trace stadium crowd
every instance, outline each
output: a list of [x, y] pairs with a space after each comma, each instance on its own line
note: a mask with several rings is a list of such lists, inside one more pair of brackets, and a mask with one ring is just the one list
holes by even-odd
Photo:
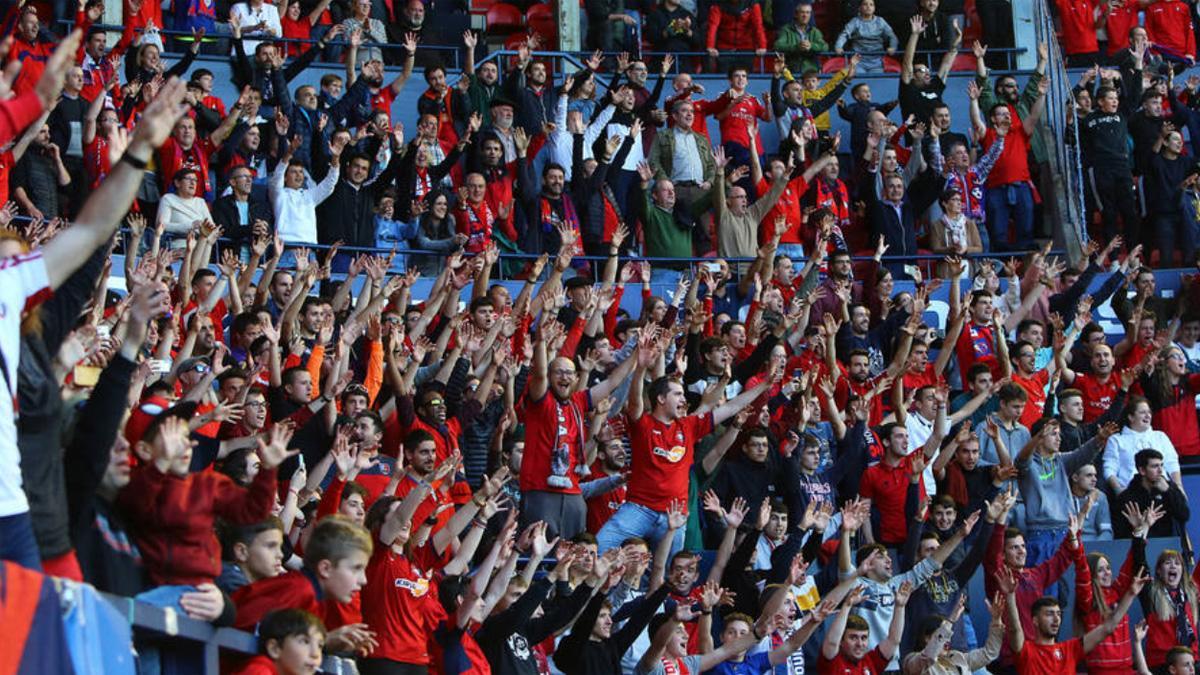
[[[664, 674], [859, 673], [1193, 673], [1200, 640], [1200, 573], [1185, 546], [1148, 559], [1148, 538], [1181, 536], [1191, 515], [1180, 463], [1200, 454], [1200, 292], [1189, 278], [1171, 299], [1157, 294], [1153, 268], [1192, 263], [1200, 192], [1194, 145], [1198, 77], [1173, 85], [1195, 54], [1169, 40], [1177, 0], [1125, 4], [1059, 0], [1066, 54], [1090, 68], [1070, 101], [1047, 101], [1047, 47], [1022, 89], [1012, 74], [991, 79], [986, 45], [975, 41], [965, 112], [942, 101], [963, 40], [963, 6], [861, 1], [836, 37], [814, 29], [812, 4], [773, 2], [771, 55], [759, 3], [721, 0], [702, 12], [676, 0], [641, 9], [628, 2], [586, 2], [588, 47], [628, 49], [643, 24], [651, 45], [707, 52], [728, 69], [728, 89], [709, 98], [691, 77], [708, 59], [593, 54], [582, 71], [556, 77], [527, 40], [503, 79], [496, 60], [475, 61], [482, 35], [462, 34], [467, 66], [457, 82], [422, 50], [423, 3], [240, 2], [218, 16], [212, 3], [176, 1], [172, 25], [195, 39], [164, 41], [159, 3], [128, 1], [122, 37], [110, 49], [98, 1], [6, 6], [0, 97], [0, 369], [0, 559], [259, 635], [261, 654], [225, 663], [231, 673], [314, 673], [326, 652], [354, 656], [362, 673]], [[1046, 179], [1044, 107], [1070, 105], [1093, 182], [1096, 235], [1073, 264], [1051, 255], [1035, 178]], [[214, 72], [193, 66], [208, 37], [228, 46], [237, 100], [214, 96]], [[425, 83], [411, 140], [393, 109], [420, 60]], [[898, 100], [878, 103], [856, 74], [886, 69], [898, 52]], [[993, 45], [1012, 44], [1005, 1], [975, 3]], [[986, 635], [966, 615], [968, 581], [982, 568], [990, 616]], [[317, 60], [343, 62], [345, 74], [294, 88], [288, 83]], [[754, 61], [729, 51], [759, 54], [772, 80], [767, 96], [747, 94]], [[1108, 300], [1125, 330], [1111, 346], [1094, 311]], [[1124, 561], [1088, 549], [1092, 541], [1129, 540]], [[168, 665], [153, 643], [138, 648], [143, 673]], [[852, 128], [846, 143], [829, 128], [835, 110]], [[118, 249], [126, 292], [109, 290]], [[935, 322], [931, 298], [941, 293], [950, 309]], [[1146, 619], [1134, 625], [1126, 614], [1136, 600]], [[621, 309], [628, 285], [641, 311]], [[1110, 64], [1094, 37], [1105, 26]]]

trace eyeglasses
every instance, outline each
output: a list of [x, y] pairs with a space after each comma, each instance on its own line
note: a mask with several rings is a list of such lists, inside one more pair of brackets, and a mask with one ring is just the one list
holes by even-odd
[[427, 407], [443, 407], [445, 404], [444, 400], [439, 398], [440, 399], [434, 399], [427, 401], [424, 405]]

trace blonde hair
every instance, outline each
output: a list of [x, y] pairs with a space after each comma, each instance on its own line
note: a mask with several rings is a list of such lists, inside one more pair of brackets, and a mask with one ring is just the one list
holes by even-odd
[[[1150, 589], [1152, 609], [1160, 619], [1167, 620], [1175, 617], [1175, 607], [1169, 596], [1167, 585], [1160, 579], [1159, 570], [1166, 561], [1173, 559], [1178, 561], [1182, 567], [1184, 563], [1182, 556], [1178, 550], [1166, 549], [1158, 557], [1155, 564], [1155, 576]], [[1180, 588], [1184, 594], [1186, 602], [1191, 609], [1193, 622], [1200, 616], [1200, 594], [1190, 575], [1184, 570], [1181, 574]]]
[[330, 515], [320, 520], [316, 525], [305, 547], [304, 565], [313, 570], [321, 560], [328, 560], [335, 565], [352, 554], [360, 551], [370, 556], [373, 550], [373, 542], [367, 529], [340, 515]]

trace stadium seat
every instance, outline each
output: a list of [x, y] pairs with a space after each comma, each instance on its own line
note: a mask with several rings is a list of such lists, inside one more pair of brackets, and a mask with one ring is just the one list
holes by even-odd
[[530, 33], [538, 35], [547, 49], [557, 49], [557, 20], [554, 7], [551, 3], [539, 3], [531, 6], [527, 11], [525, 17]]
[[518, 8], [510, 4], [497, 2], [487, 10], [486, 19], [488, 33], [494, 34], [507, 34], [522, 31], [525, 26], [523, 14]]

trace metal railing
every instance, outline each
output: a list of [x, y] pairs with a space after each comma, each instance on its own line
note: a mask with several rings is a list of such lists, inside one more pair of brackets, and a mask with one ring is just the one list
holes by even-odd
[[[733, 51], [723, 50], [719, 57], [712, 57], [705, 51], [666, 52], [662, 51], [641, 51], [637, 56], [643, 60], [659, 61], [669, 55], [675, 58], [671, 73], [677, 73], [696, 62], [705, 63], [717, 59], [749, 59], [755, 74], [770, 74], [775, 51], [769, 50], [764, 56], [752, 51]], [[449, 70], [462, 70], [465, 47], [461, 44], [439, 44], [422, 42], [418, 49], [437, 52], [440, 62]], [[532, 52], [533, 56], [540, 59], [566, 63], [582, 69], [586, 60], [597, 52], [593, 50], [575, 51], [549, 50]], [[1016, 59], [1029, 50], [1024, 47], [1000, 48], [989, 48], [989, 54], [1005, 55], [1006, 69], [992, 71], [998, 73], [1017, 72]], [[156, 33], [172, 40], [164, 40], [164, 46], [169, 48], [175, 43], [187, 43], [192, 37], [192, 32], [161, 28]], [[244, 37], [241, 39], [286, 44], [311, 45], [318, 43], [318, 39]], [[491, 52], [476, 62], [476, 66], [486, 62], [495, 62], [500, 65], [499, 59], [518, 55], [515, 50], [500, 49]], [[405, 47], [399, 43], [373, 43], [365, 43], [360, 49], [371, 48], [397, 52]], [[940, 59], [945, 52], [941, 50], [917, 50], [915, 60]], [[813, 52], [813, 57], [818, 59], [849, 58], [854, 52]], [[233, 35], [225, 33], [205, 35], [205, 44], [234, 40]], [[125, 26], [109, 24], [92, 24], [92, 28], [113, 33], [122, 33]], [[619, 56], [628, 52], [601, 51], [605, 63], [611, 68]], [[902, 53], [872, 52], [856, 52], [861, 56], [888, 56], [900, 60]], [[326, 40], [326, 46], [345, 48], [350, 44], [345, 39]], [[75, 25], [71, 19], [60, 19], [58, 23], [67, 26]], [[318, 59], [315, 63], [336, 64]], [[198, 58], [206, 55], [202, 52]], [[501, 67], [502, 72], [508, 69]]]
[[1047, 0], [1035, 0], [1035, 28], [1038, 41], [1048, 45], [1049, 56], [1046, 76], [1049, 82], [1048, 100], [1043, 117], [1050, 131], [1047, 145], [1050, 150], [1048, 158], [1053, 171], [1055, 195], [1042, 195], [1057, 211], [1058, 232], [1062, 235], [1061, 245], [1065, 247], [1072, 259], [1077, 259], [1088, 239], [1087, 226], [1087, 211], [1084, 199], [1086, 185], [1083, 174], [1077, 123], [1068, 123], [1068, 115], [1074, 115], [1073, 109], [1064, 103], [1073, 97], [1071, 82], [1066, 67], [1066, 60], [1056, 35], [1053, 16]]

